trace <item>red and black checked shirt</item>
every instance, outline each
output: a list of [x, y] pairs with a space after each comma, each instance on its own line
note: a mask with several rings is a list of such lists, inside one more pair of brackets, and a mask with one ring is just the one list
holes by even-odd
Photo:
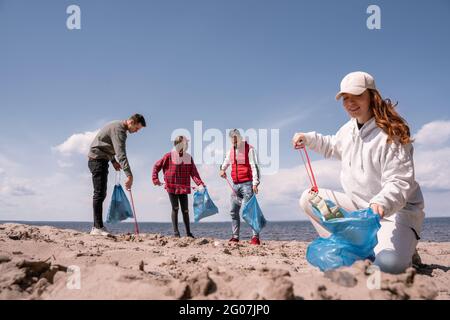
[[164, 174], [165, 188], [168, 193], [181, 194], [191, 194], [191, 177], [197, 185], [202, 185], [204, 184], [200, 177], [191, 155], [185, 153], [180, 157], [175, 150], [164, 155], [163, 158], [156, 162], [153, 168], [152, 180], [155, 183], [159, 181], [159, 173], [162, 169]]

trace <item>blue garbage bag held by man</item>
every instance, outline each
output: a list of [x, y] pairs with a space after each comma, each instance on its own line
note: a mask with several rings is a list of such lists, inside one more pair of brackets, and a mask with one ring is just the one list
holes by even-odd
[[120, 183], [120, 179], [116, 182], [111, 199], [111, 202], [109, 208], [106, 223], [117, 223], [124, 220], [128, 218], [132, 218], [134, 217], [132, 209], [129, 201]]
[[253, 194], [249, 201], [245, 203], [242, 212], [242, 216], [244, 220], [251, 226], [255, 233], [259, 234], [264, 227], [265, 227], [267, 222], [260, 208], [256, 198], [256, 194]]

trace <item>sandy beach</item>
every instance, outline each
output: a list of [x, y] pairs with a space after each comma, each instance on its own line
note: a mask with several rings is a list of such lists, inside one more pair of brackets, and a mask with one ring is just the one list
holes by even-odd
[[227, 241], [208, 238], [173, 238], [157, 234], [119, 235], [108, 237], [95, 237], [77, 231], [17, 224], [0, 224], [0, 299], [446, 299], [450, 299], [450, 243], [420, 242], [418, 248], [423, 264], [417, 269], [411, 268], [401, 275], [371, 274], [370, 261], [360, 261], [349, 267], [323, 273], [308, 264], [305, 255], [308, 243], [296, 241], [263, 241], [262, 246], [252, 246], [246, 241], [231, 245]]

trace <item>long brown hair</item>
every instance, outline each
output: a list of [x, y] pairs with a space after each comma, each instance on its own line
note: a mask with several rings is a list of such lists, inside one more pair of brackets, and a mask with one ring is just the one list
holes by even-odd
[[374, 114], [376, 124], [388, 135], [387, 143], [397, 142], [403, 145], [413, 142], [412, 141], [409, 127], [405, 119], [402, 118], [395, 109], [398, 103], [394, 103], [389, 99], [383, 99], [377, 90], [369, 89], [370, 97], [370, 106]]

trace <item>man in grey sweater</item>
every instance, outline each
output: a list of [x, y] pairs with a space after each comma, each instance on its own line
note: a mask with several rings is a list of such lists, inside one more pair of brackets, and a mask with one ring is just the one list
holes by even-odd
[[88, 166], [92, 174], [93, 188], [94, 188], [93, 199], [94, 226], [91, 231], [91, 235], [101, 235], [105, 236], [109, 234], [103, 224], [103, 203], [106, 197], [107, 191], [107, 183], [109, 162], [111, 162], [116, 171], [123, 170], [127, 177], [125, 184], [126, 190], [131, 190], [133, 182], [133, 177], [126, 153], [126, 146], [127, 132], [134, 133], [146, 126], [146, 122], [143, 116], [139, 114], [135, 114], [127, 120], [120, 120], [111, 122], [101, 129], [91, 144], [88, 156], [89, 157]]

